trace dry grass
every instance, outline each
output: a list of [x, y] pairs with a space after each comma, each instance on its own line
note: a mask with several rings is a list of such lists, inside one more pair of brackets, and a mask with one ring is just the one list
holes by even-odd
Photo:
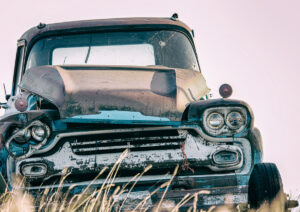
[[[39, 198], [34, 198], [27, 192], [18, 188], [5, 192], [0, 198], [0, 211], [15, 212], [29, 212], [33, 211], [58, 212], [67, 211], [65, 212], [81, 211], [88, 212], [97, 211], [101, 212], [118, 211], [145, 211], [149, 210], [147, 202], [158, 190], [165, 189], [161, 199], [151, 211], [170, 211], [174, 212], [179, 210], [186, 202], [193, 201], [193, 206], [188, 210], [194, 212], [204, 210], [198, 210], [196, 205], [198, 198], [198, 194], [205, 193], [209, 193], [206, 191], [201, 191], [198, 193], [192, 195], [188, 193], [176, 206], [173, 201], [164, 200], [167, 191], [178, 170], [178, 165], [175, 169], [171, 179], [152, 192], [146, 197], [130, 208], [126, 208], [125, 202], [138, 181], [151, 167], [151, 166], [146, 167], [144, 171], [135, 176], [126, 184], [121, 187], [113, 184], [122, 161], [127, 156], [127, 151], [125, 151], [111, 170], [107, 176], [104, 184], [98, 190], [91, 191], [90, 187], [93, 183], [93, 182], [79, 194], [75, 195], [71, 197], [70, 192], [76, 185], [70, 187], [67, 192], [61, 192], [61, 187], [54, 192], [48, 189], [45, 189]], [[271, 205], [265, 204], [257, 211], [267, 212], [280, 211], [283, 199], [282, 195], [275, 200]], [[232, 211], [244, 211], [246, 207], [241, 205], [236, 208], [232, 206], [212, 207], [207, 211], [221, 212]], [[61, 185], [69, 174], [66, 171], [65, 174], [60, 181]], [[16, 179], [16, 184], [20, 187], [24, 181]], [[116, 197], [122, 195], [126, 197], [120, 202]], [[108, 169], [106, 168], [102, 170], [94, 181]]]

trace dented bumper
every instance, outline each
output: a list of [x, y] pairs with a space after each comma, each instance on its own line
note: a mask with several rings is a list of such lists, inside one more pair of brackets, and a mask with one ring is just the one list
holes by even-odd
[[198, 209], [202, 209], [207, 210], [212, 207], [215, 207], [227, 205], [234, 206], [242, 204], [247, 204], [248, 200], [247, 190], [247, 186], [237, 186], [235, 187], [225, 187], [215, 188], [199, 189], [195, 189], [180, 191], [171, 191], [164, 194], [164, 191], [158, 192], [154, 194], [150, 197], [150, 192], [146, 191], [133, 192], [128, 195], [127, 193], [114, 197], [116, 203], [116, 207], [120, 206], [120, 208], [123, 203], [122, 209], [128, 210], [132, 210], [138, 207], [139, 209], [154, 208], [160, 204], [160, 208], [165, 209], [174, 209], [175, 207], [180, 205], [180, 211], [186, 211], [189, 209], [194, 207]]
[[[138, 211], [156, 208], [160, 204], [160, 209], [174, 209], [175, 207], [180, 205], [180, 211], [186, 211], [190, 208], [196, 206], [197, 209], [202, 209], [207, 210], [212, 207], [225, 206], [234, 207], [238, 205], [248, 205], [248, 185], [236, 185], [234, 186], [226, 186], [206, 188], [196, 189], [192, 189], [168, 190], [168, 192], [162, 189], [156, 192], [151, 190], [134, 190], [129, 193], [121, 193], [123, 194], [113, 196], [114, 204], [114, 209], [121, 209], [121, 211], [125, 211], [139, 209]], [[72, 188], [70, 193], [74, 194], [82, 192], [87, 187], [83, 185], [78, 185]], [[47, 187], [41, 187], [39, 188], [30, 188], [29, 191], [33, 194], [39, 195], [42, 190]], [[64, 187], [68, 185], [63, 185], [62, 192], [66, 192], [68, 187]], [[98, 187], [97, 182], [91, 186], [91, 189]], [[50, 189], [54, 193], [58, 187]]]

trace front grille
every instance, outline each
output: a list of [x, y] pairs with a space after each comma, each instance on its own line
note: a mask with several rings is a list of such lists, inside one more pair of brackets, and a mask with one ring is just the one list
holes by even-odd
[[118, 153], [122, 152], [127, 149], [131, 151], [147, 151], [154, 150], [175, 149], [179, 149], [184, 141], [186, 140], [186, 135], [185, 131], [179, 130], [169, 129], [171, 130], [155, 130], [145, 131], [123, 132], [118, 132], [101, 134], [93, 135], [86, 135], [62, 138], [63, 142], [68, 142], [71, 144], [71, 148], [74, 154], [81, 155], [101, 154], [114, 153]]
[[[65, 162], [60, 163], [60, 157], [66, 161], [70, 159], [74, 162], [71, 167], [72, 171], [65, 180], [65, 183], [75, 183], [92, 180], [98, 175], [100, 170], [104, 167], [112, 168], [121, 153], [128, 148], [131, 153], [124, 160], [120, 166], [115, 178], [131, 178], [144, 170], [150, 163], [153, 167], [142, 176], [152, 176], [140, 184], [146, 183], [153, 184], [150, 179], [154, 176], [159, 178], [167, 173], [172, 174], [176, 166], [179, 165], [177, 176], [209, 175], [217, 173], [206, 166], [208, 161], [196, 161], [198, 156], [193, 151], [190, 144], [198, 142], [192, 138], [198, 136], [196, 130], [187, 128], [182, 129], [170, 128], [132, 128], [128, 129], [111, 129], [100, 131], [87, 131], [62, 134], [59, 138], [54, 148], [40, 155], [34, 155], [41, 161], [50, 164], [46, 179], [27, 179], [28, 183], [38, 186], [40, 184], [47, 185], [58, 184], [60, 181], [60, 174], [64, 167]], [[110, 169], [101, 175], [98, 179], [105, 180], [110, 170]], [[217, 172], [221, 174], [233, 173], [234, 171]], [[199, 158], [201, 158], [201, 149], [194, 149], [199, 152]], [[178, 187], [182, 186], [180, 181]]]

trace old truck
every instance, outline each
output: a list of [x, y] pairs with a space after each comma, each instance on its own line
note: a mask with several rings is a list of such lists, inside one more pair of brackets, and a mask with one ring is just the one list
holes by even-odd
[[[261, 137], [258, 129], [254, 127], [254, 119], [252, 111], [248, 104], [239, 100], [228, 99], [232, 91], [230, 86], [226, 85], [220, 87], [221, 99], [210, 99], [209, 89], [201, 72], [193, 40], [194, 32], [174, 14], [171, 18], [127, 18], [81, 21], [50, 24], [41, 24], [28, 30], [18, 41], [11, 95], [6, 95], [7, 102], [0, 104], [6, 110], [0, 121], [0, 170], [2, 181], [6, 182], [9, 189], [14, 188], [13, 176], [17, 175], [25, 178], [25, 188], [33, 193], [47, 187], [56, 188], [65, 168], [69, 169], [70, 173], [62, 186], [68, 188], [74, 184], [78, 185], [72, 192], [79, 192], [93, 181], [92, 187], [97, 188], [104, 183], [104, 176], [92, 181], [104, 167], [112, 168], [124, 150], [130, 151], [122, 162], [114, 184], [121, 185], [128, 182], [130, 178], [151, 164], [152, 168], [140, 178], [131, 194], [134, 200], [142, 193], [148, 193], [171, 179], [175, 167], [180, 166], [164, 198], [177, 203], [187, 193], [195, 193], [205, 189], [208, 193], [199, 193], [197, 204], [198, 208], [208, 208], [212, 205], [235, 204], [249, 204], [249, 208], [257, 208], [265, 201], [269, 202], [282, 193], [282, 184], [278, 170], [274, 164], [262, 162], [263, 154]], [[160, 198], [163, 191], [158, 191], [149, 201], [154, 205]], [[128, 197], [127, 204], [132, 204]], [[189, 207], [190, 202], [184, 206]]]

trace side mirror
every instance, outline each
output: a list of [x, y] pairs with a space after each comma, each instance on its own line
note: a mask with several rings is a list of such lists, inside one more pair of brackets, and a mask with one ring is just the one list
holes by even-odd
[[7, 103], [0, 103], [0, 109], [3, 109], [1, 108], [6, 109], [7, 107]]
[[11, 96], [10, 94], [7, 94], [6, 87], [4, 83], [3, 84], [4, 92], [6, 101], [8, 101]]
[[11, 96], [10, 94], [5, 94], [5, 98], [7, 102]]
[[[5, 85], [3, 82], [3, 85], [5, 96], [6, 101], [8, 101], [11, 96], [12, 95], [7, 94]], [[0, 108], [5, 108], [3, 109], [7, 108], [7, 103], [1, 103], [0, 101]]]

